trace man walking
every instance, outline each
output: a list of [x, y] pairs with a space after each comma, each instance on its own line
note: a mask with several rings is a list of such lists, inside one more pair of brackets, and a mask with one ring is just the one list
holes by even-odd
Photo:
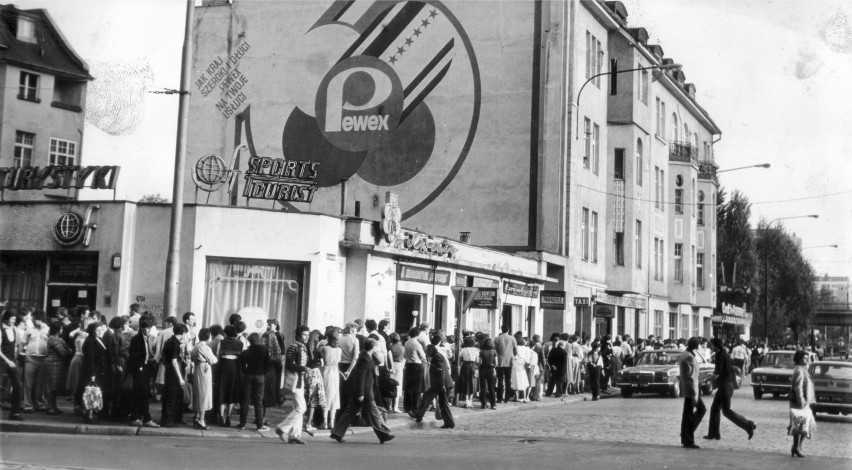
[[695, 354], [700, 341], [695, 337], [691, 337], [687, 343], [686, 350], [681, 353], [678, 359], [681, 392], [684, 399], [681, 427], [681, 443], [684, 448], [695, 449], [701, 448], [694, 443], [694, 432], [700, 423], [705, 413], [706, 409], [699, 392], [699, 369]]
[[376, 380], [375, 367], [378, 361], [373, 354], [373, 349], [377, 347], [377, 341], [368, 338], [364, 346], [364, 350], [360, 353], [355, 366], [345, 384], [350, 390], [351, 399], [332, 430], [330, 437], [338, 442], [344, 442], [343, 437], [360, 412], [362, 417], [371, 425], [379, 440], [382, 444], [395, 438], [385, 424], [384, 419], [375, 401], [375, 392]]
[[[300, 437], [303, 430], [303, 416], [307, 408], [305, 397], [305, 376], [308, 354], [306, 344], [309, 338], [309, 328], [301, 324], [295, 331], [294, 342], [288, 348], [286, 352], [284, 388], [286, 392], [290, 394], [293, 402], [293, 409], [282, 422], [278, 424], [275, 430], [281, 440], [291, 444], [306, 444]], [[313, 435], [312, 429], [305, 429], [306, 434]]]
[[508, 333], [510, 327], [507, 323], [501, 326], [502, 333], [495, 339], [495, 349], [497, 353], [497, 365], [496, 369], [497, 377], [497, 383], [496, 387], [497, 395], [497, 403], [508, 402], [513, 393], [511, 389], [511, 380], [512, 362], [513, 358], [517, 353], [517, 343], [514, 337]]
[[454, 384], [450, 375], [450, 365], [447, 357], [438, 350], [438, 345], [442, 339], [442, 334], [435, 332], [430, 339], [431, 344], [427, 349], [427, 355], [430, 359], [429, 376], [429, 388], [423, 395], [423, 399], [415, 412], [409, 412], [409, 416], [420, 424], [430, 404], [435, 399], [437, 403], [437, 408], [440, 413], [440, 417], [444, 422], [442, 429], [453, 429], [455, 425], [447, 395], [447, 389], [452, 388]]
[[749, 440], [751, 440], [757, 425], [753, 422], [748, 420], [731, 409], [731, 399], [734, 391], [735, 375], [730, 358], [720, 338], [712, 338], [711, 343], [711, 348], [715, 353], [715, 365], [714, 378], [716, 382], [717, 391], [711, 406], [710, 419], [708, 434], [703, 438], [709, 440], [713, 439], [717, 440], [721, 439], [720, 428], [720, 412], [733, 423], [747, 432]]

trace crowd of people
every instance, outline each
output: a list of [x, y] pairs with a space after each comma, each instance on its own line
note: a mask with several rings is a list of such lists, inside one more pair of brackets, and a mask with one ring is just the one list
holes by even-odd
[[[675, 340], [604, 335], [593, 340], [582, 334], [553, 333], [546, 343], [537, 334], [529, 338], [504, 326], [494, 339], [484, 332], [463, 331], [460, 341], [425, 322], [402, 334], [389, 331], [389, 321], [359, 320], [319, 331], [300, 326], [287, 339], [275, 319], [267, 319], [265, 332], [249, 332], [240, 315], [230, 315], [227, 325], [199, 326], [192, 312], [166, 319], [160, 329], [154, 317], [133, 304], [128, 314], [107, 321], [98, 311], [58, 309], [50, 320], [42, 310], [3, 310], [0, 370], [9, 405], [8, 420], [22, 420], [22, 413], [44, 412], [58, 415], [57, 395], [74, 403], [74, 411], [88, 421], [111, 420], [141, 427], [172, 427], [190, 424], [182, 418], [186, 411], [193, 415], [192, 425], [203, 430], [215, 426], [246, 428], [252, 408], [255, 429], [269, 431], [268, 409], [282, 406], [289, 396], [293, 410], [274, 429], [285, 443], [304, 444], [302, 433], [312, 435], [318, 429], [330, 429], [333, 440], [342, 441], [347, 428], [359, 420], [372, 427], [381, 443], [394, 439], [385, 423], [386, 414], [406, 413], [419, 423], [430, 410], [447, 430], [455, 427], [451, 403], [468, 408], [496, 409], [500, 403], [540, 401], [543, 397], [559, 397], [591, 391], [593, 401], [612, 390], [618, 370], [633, 365], [642, 350], [675, 349], [688, 354], [690, 363], [711, 362], [714, 356], [720, 392], [712, 406], [709, 439], [717, 439], [720, 412], [752, 435], [756, 425], [730, 410], [731, 389], [727, 378], [745, 374], [767, 351], [756, 344], [697, 338]], [[687, 383], [684, 389], [691, 424], [703, 416], [703, 403], [689, 392], [695, 384]], [[150, 402], [161, 401], [162, 410], [159, 424], [150, 417]], [[681, 371], [682, 381], [695, 371]], [[684, 445], [695, 445], [686, 436]]]

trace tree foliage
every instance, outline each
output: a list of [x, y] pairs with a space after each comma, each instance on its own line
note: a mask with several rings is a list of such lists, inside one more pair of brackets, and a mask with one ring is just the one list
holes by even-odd
[[138, 202], [143, 203], [169, 203], [170, 201], [169, 199], [163, 196], [159, 193], [154, 194], [146, 194], [141, 197]]

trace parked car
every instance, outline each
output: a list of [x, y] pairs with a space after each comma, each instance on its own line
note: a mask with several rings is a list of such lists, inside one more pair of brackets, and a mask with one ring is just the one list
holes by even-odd
[[[624, 398], [629, 398], [636, 393], [662, 393], [677, 397], [681, 396], [678, 361], [681, 351], [674, 349], [642, 351], [636, 359], [636, 366], [623, 369], [616, 374], [616, 385], [621, 389], [621, 393]], [[705, 362], [699, 365], [700, 388], [703, 394], [711, 394], [714, 388], [710, 378], [714, 370], [714, 364]]]
[[823, 412], [847, 415], [852, 411], [852, 363], [837, 361], [819, 361], [809, 365], [809, 372], [813, 381], [816, 397], [816, 403], [811, 403], [811, 409], [814, 413]]
[[[768, 352], [765, 356], [760, 367], [753, 370], [751, 377], [754, 399], [761, 399], [765, 393], [770, 393], [776, 398], [782, 395], [788, 394], [791, 386], [792, 375], [794, 367], [793, 358], [795, 351], [780, 350]], [[816, 354], [809, 352], [809, 362], [813, 362], [817, 360]]]

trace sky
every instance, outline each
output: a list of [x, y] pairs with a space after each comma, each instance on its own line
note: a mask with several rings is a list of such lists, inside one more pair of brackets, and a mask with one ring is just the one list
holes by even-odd
[[[724, 132], [715, 147], [715, 159], [721, 170], [769, 162], [772, 168], [738, 170], [719, 174], [720, 184], [728, 194], [740, 190], [752, 204], [752, 222], [815, 214], [820, 218], [798, 218], [776, 221], [802, 240], [803, 252], [819, 275], [852, 276], [852, 116], [852, 3], [840, 0], [626, 0], [629, 27], [645, 27], [650, 35], [649, 44], [661, 44], [667, 56], [682, 64], [686, 81], [696, 84], [697, 99]], [[171, 198], [178, 96], [153, 92], [179, 87], [185, 3], [179, 0], [18, 0], [18, 8], [46, 8], [77, 52], [89, 63], [93, 75], [100, 78], [97, 91], [90, 84], [90, 95], [102, 99], [89, 105], [83, 148], [86, 164], [119, 164], [122, 168], [116, 197], [135, 201], [145, 194], [159, 194]], [[109, 104], [119, 101], [123, 111], [119, 117], [104, 114], [103, 99]], [[103, 198], [91, 192], [82, 197]]]

